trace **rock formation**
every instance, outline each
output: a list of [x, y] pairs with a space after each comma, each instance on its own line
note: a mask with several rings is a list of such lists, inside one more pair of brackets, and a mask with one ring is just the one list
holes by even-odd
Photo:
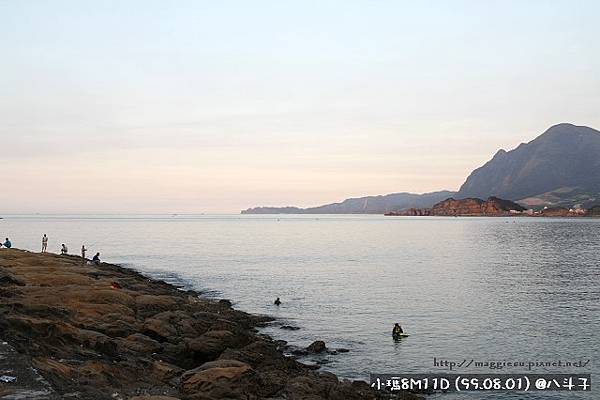
[[[378, 395], [364, 382], [340, 381], [334, 374], [317, 372], [311, 367], [283, 355], [278, 342], [257, 333], [254, 328], [267, 322], [269, 318], [247, 314], [233, 309], [228, 301], [212, 301], [201, 298], [196, 292], [180, 290], [164, 282], [151, 280], [138, 273], [111, 264], [83, 265], [80, 257], [30, 253], [14, 249], [0, 249], [0, 335], [34, 368], [44, 377], [58, 397], [48, 394], [47, 399], [69, 398], [90, 400], [139, 399], [175, 399], [186, 400], [286, 398], [293, 399], [376, 399]], [[7, 384], [1, 389], [9, 395], [11, 387]], [[0, 360], [0, 367], [9, 367]], [[406, 398], [417, 398], [409, 393]]]
[[461, 199], [457, 200], [453, 198], [447, 199], [436, 204], [431, 209], [412, 209], [386, 214], [387, 215], [416, 216], [498, 216], [509, 215], [513, 212], [519, 213], [525, 211], [523, 207], [516, 203], [494, 197], [491, 197], [484, 201], [480, 199], [474, 198]]

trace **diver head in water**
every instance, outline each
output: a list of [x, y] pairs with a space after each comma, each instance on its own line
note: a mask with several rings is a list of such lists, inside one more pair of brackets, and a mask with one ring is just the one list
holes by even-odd
[[274, 302], [275, 305], [279, 306], [281, 303], [280, 299], [278, 296]]
[[403, 334], [403, 330], [402, 327], [398, 324], [400, 323], [395, 323], [393, 330], [393, 335]]

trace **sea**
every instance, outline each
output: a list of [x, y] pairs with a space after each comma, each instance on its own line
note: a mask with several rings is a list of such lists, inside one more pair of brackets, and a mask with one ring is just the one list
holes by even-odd
[[[592, 391], [542, 391], [518, 392], [484, 390], [455, 393], [434, 392], [429, 399], [597, 399], [600, 388], [593, 387], [600, 372], [600, 219], [577, 218], [389, 217], [370, 215], [4, 215], [0, 223], [0, 238], [9, 237], [15, 247], [39, 252], [43, 233], [49, 236], [49, 251], [59, 253], [62, 242], [76, 255], [84, 243], [90, 257], [99, 251], [103, 261], [119, 264], [216, 299], [227, 298], [240, 310], [273, 316], [276, 320], [261, 331], [298, 349], [322, 339], [330, 350], [345, 349], [349, 351], [302, 357], [302, 361], [321, 365], [322, 370], [333, 372], [344, 378], [369, 380], [370, 374], [402, 375], [407, 374], [592, 374]], [[410, 336], [395, 342], [390, 334], [396, 321]], [[299, 330], [280, 329], [286, 324]], [[279, 296], [281, 306], [272, 303]]]

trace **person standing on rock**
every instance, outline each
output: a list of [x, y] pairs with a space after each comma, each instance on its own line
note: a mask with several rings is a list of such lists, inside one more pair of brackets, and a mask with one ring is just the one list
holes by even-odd
[[63, 243], [61, 247], [61, 255], [65, 255], [68, 254], [68, 250], [67, 246]]
[[81, 256], [84, 262], [85, 262], [86, 256], [86, 252], [87, 250], [84, 244], [82, 244], [81, 251]]
[[48, 237], [45, 233], [42, 238], [42, 248], [41, 252], [43, 253], [47, 252]]

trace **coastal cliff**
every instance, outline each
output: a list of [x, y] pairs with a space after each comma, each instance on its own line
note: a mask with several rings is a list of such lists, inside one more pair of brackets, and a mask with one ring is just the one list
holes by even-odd
[[[341, 381], [332, 373], [323, 373], [282, 354], [285, 342], [274, 340], [258, 333], [255, 328], [269, 321], [268, 317], [251, 315], [231, 308], [231, 302], [202, 299], [197, 292], [180, 290], [164, 282], [152, 280], [134, 271], [110, 264], [84, 265], [80, 257], [32, 253], [14, 249], [1, 249], [0, 254], [0, 333], [4, 346], [11, 346], [21, 358], [22, 369], [35, 368], [49, 384], [51, 393], [39, 398], [163, 400], [257, 399], [270, 398], [306, 399], [376, 399], [378, 395], [364, 382]], [[0, 389], [2, 395], [23, 395], [23, 377], [18, 376], [15, 385], [5, 384]], [[416, 399], [415, 395], [403, 393], [401, 398]]]
[[476, 198], [470, 198], [458, 200], [451, 198], [443, 201], [434, 205], [431, 210], [431, 215], [444, 216], [466, 216], [473, 215], [492, 216], [505, 215], [509, 214], [512, 210], [520, 212], [525, 211], [525, 208], [514, 202], [493, 197], [489, 197], [486, 201]]
[[525, 208], [514, 202], [493, 197], [489, 197], [486, 201], [476, 198], [458, 199], [450, 198], [435, 204], [432, 208], [426, 209], [411, 209], [385, 214], [387, 215], [410, 216], [498, 216], [509, 215], [515, 212], [519, 213], [525, 211]]

